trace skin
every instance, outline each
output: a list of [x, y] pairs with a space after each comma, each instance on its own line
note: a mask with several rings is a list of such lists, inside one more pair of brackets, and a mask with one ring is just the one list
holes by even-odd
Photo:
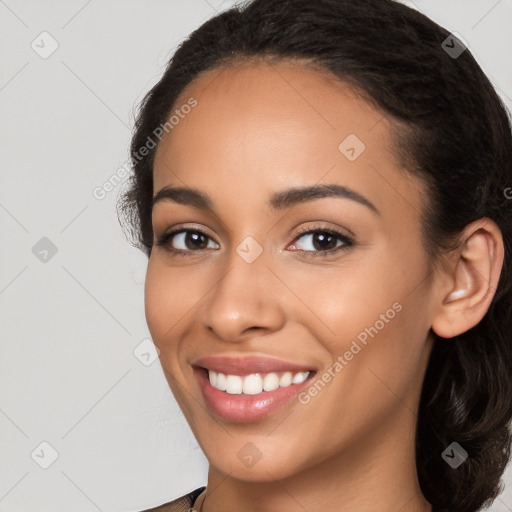
[[[426, 195], [422, 184], [400, 167], [391, 148], [392, 123], [362, 99], [347, 85], [297, 62], [255, 62], [208, 71], [189, 85], [174, 106], [178, 108], [193, 96], [199, 104], [159, 142], [154, 167], [154, 194], [166, 186], [192, 186], [211, 196], [216, 213], [169, 201], [158, 202], [152, 211], [155, 239], [174, 228], [200, 228], [208, 233], [203, 250], [184, 245], [182, 234], [165, 246], [154, 246], [149, 262], [145, 290], [146, 318], [169, 385], [210, 464], [204, 512], [240, 510], [425, 512], [433, 509], [419, 489], [415, 463], [414, 438], [420, 392], [433, 341], [431, 329], [447, 339], [470, 328], [483, 318], [492, 298], [503, 260], [503, 244], [498, 227], [488, 219], [481, 219], [464, 230], [460, 247], [434, 268], [422, 245], [420, 216]], [[307, 365], [321, 377], [350, 347], [358, 334], [374, 324], [397, 302], [403, 307], [307, 405], [294, 400], [261, 421], [243, 424], [221, 420], [208, 410], [190, 365], [195, 358], [212, 355], [268, 355]], [[380, 214], [353, 200], [330, 197], [309, 201], [281, 211], [273, 211], [266, 205], [271, 194], [285, 188], [329, 183], [350, 187], [373, 203]], [[311, 235], [296, 236], [301, 227], [333, 229], [356, 237], [354, 245], [323, 258], [306, 256], [323, 250]], [[355, 134], [367, 147], [355, 161], [349, 161], [337, 147], [350, 134]], [[250, 235], [264, 249], [261, 255], [249, 264], [235, 250]], [[246, 468], [236, 454], [249, 441], [261, 452], [261, 460]], [[190, 253], [177, 257], [167, 250], [171, 244]]]

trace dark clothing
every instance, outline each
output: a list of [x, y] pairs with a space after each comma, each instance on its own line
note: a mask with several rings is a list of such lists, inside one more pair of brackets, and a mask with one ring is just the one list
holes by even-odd
[[141, 512], [189, 512], [197, 498], [202, 493], [205, 488], [205, 486], [199, 488], [194, 490], [189, 493], [178, 498], [170, 502], [161, 505]]

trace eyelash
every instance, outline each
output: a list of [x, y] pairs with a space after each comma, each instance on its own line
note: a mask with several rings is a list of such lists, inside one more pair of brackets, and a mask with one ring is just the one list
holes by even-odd
[[[294, 243], [303, 236], [307, 234], [317, 234], [319, 233], [333, 235], [343, 242], [344, 245], [331, 249], [323, 251], [314, 251], [296, 250], [307, 257], [325, 257], [334, 253], [347, 250], [355, 244], [354, 239], [331, 228], [316, 227], [314, 228], [302, 228], [297, 234], [292, 242]], [[160, 246], [165, 246], [166, 250], [177, 256], [186, 256], [196, 252], [200, 252], [203, 250], [189, 250], [185, 251], [180, 249], [175, 249], [170, 246], [170, 242], [175, 235], [185, 232], [202, 234], [206, 237], [212, 239], [209, 235], [200, 229], [196, 228], [191, 229], [181, 228], [164, 234], [156, 240], [155, 245]]]

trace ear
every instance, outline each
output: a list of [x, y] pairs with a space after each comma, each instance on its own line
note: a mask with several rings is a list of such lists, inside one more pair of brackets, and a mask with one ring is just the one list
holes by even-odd
[[479, 323], [488, 310], [497, 288], [504, 258], [504, 248], [502, 234], [495, 222], [488, 218], [482, 218], [467, 225], [460, 237], [459, 248], [454, 251], [449, 263], [442, 272], [439, 298], [432, 321], [432, 330], [442, 338], [450, 338], [467, 331]]

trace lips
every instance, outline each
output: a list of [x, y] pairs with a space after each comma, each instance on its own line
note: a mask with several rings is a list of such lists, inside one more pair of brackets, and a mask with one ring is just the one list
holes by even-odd
[[269, 357], [241, 356], [237, 357], [227, 356], [210, 356], [197, 359], [192, 362], [192, 366], [214, 371], [218, 373], [243, 376], [256, 373], [269, 373], [290, 372], [294, 374], [300, 372], [315, 371], [310, 367], [304, 365], [275, 358]]
[[[273, 413], [292, 401], [307, 384], [316, 371], [306, 365], [269, 357], [241, 356], [237, 357], [227, 356], [211, 356], [194, 360], [192, 366], [206, 405], [212, 414], [222, 420], [240, 423], [245, 423], [257, 421]], [[280, 376], [278, 385], [267, 386], [268, 391], [264, 388], [260, 390], [260, 383], [252, 383], [249, 390], [245, 389], [246, 380], [256, 380], [265, 376], [271, 379]], [[240, 382], [245, 390], [237, 389], [228, 389], [231, 385], [229, 379], [237, 382], [231, 383], [236, 387], [240, 388]], [[226, 386], [219, 385], [218, 379], [220, 374], [226, 382]], [[299, 379], [293, 379], [292, 376], [300, 375]], [[283, 378], [283, 386], [280, 385]]]

